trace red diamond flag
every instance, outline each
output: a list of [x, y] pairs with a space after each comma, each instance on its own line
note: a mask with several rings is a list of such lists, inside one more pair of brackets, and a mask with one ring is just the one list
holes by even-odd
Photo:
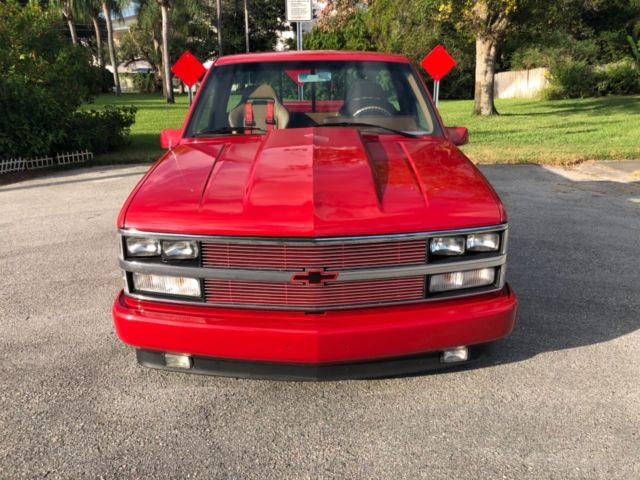
[[174, 65], [172, 66], [171, 71], [190, 88], [200, 79], [200, 77], [207, 71], [200, 61], [193, 55], [189, 51], [185, 51]]
[[442, 45], [437, 45], [432, 51], [427, 54], [421, 62], [421, 65], [428, 74], [436, 81], [441, 80], [445, 75], [449, 73], [456, 63], [455, 60]]

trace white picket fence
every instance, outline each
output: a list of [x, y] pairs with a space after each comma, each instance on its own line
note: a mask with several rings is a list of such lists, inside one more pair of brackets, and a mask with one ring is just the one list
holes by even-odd
[[13, 159], [0, 160], [0, 174], [45, 168], [56, 165], [64, 165], [78, 163], [83, 163], [92, 158], [93, 158], [93, 152], [85, 151], [70, 152], [58, 154], [54, 157], [39, 157], [28, 159], [21, 158]]

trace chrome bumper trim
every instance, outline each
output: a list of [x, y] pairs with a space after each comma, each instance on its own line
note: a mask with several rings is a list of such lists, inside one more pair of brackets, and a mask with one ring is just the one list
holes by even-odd
[[[261, 270], [229, 269], [194, 267], [184, 267], [172, 265], [131, 261], [120, 259], [120, 268], [128, 272], [209, 279], [283, 283], [290, 282], [293, 275], [300, 272], [299, 270]], [[494, 257], [461, 261], [410, 266], [373, 268], [362, 268], [355, 270], [334, 270], [338, 275], [337, 281], [328, 283], [407, 277], [423, 275], [430, 275], [455, 271], [461, 271], [502, 266], [506, 261], [506, 255], [502, 254]]]

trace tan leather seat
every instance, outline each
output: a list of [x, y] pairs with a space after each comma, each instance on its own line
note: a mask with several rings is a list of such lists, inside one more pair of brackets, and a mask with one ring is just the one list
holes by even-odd
[[273, 102], [273, 128], [282, 129], [287, 127], [289, 120], [289, 112], [279, 101], [273, 88], [267, 84], [261, 84], [250, 93], [245, 101], [229, 112], [228, 120], [231, 127], [243, 127], [248, 126], [245, 121], [245, 116], [248, 102], [250, 103], [253, 116], [253, 122], [252, 126], [267, 130], [268, 102]]

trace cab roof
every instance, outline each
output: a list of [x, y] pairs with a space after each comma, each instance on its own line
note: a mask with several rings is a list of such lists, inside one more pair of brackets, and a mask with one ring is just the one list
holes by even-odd
[[216, 65], [239, 63], [264, 62], [287, 61], [319, 60], [366, 61], [380, 61], [402, 63], [410, 63], [409, 59], [402, 55], [374, 52], [334, 51], [336, 50], [314, 50], [312, 51], [297, 51], [271, 52], [240, 54], [225, 56], [219, 58], [213, 63]]

